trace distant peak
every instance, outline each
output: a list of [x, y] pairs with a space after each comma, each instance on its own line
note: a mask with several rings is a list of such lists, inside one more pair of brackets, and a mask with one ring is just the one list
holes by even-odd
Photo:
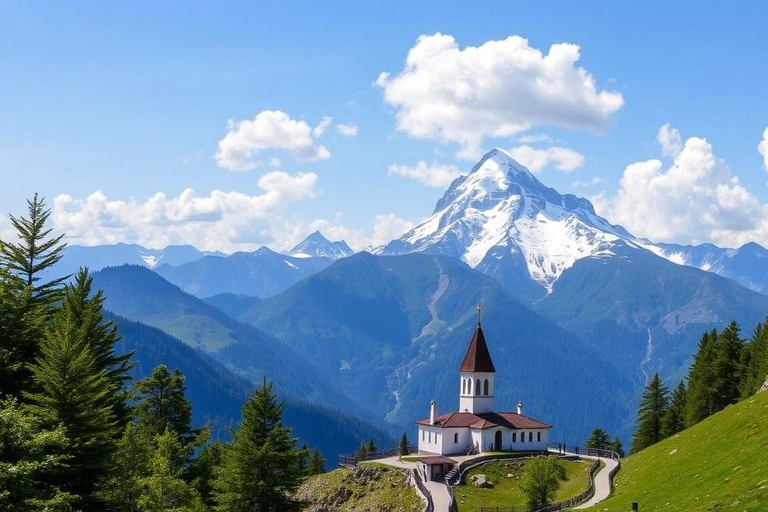
[[491, 161], [502, 169], [507, 172], [512, 171], [516, 173], [522, 173], [532, 176], [530, 170], [515, 159], [505, 150], [501, 148], [495, 147], [485, 154], [469, 173], [472, 174], [485, 167], [487, 162]]
[[329, 241], [318, 229], [310, 234], [301, 242], [288, 252], [289, 255], [300, 257], [323, 257], [337, 259], [352, 255], [354, 251], [343, 241], [333, 242]]

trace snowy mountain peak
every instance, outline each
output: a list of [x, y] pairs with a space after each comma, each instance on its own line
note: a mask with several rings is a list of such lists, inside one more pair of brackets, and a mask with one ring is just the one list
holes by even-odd
[[322, 235], [319, 230], [312, 233], [305, 239], [288, 252], [289, 255], [300, 258], [315, 257], [321, 257], [330, 258], [335, 260], [352, 255], [354, 252], [344, 241], [332, 242]]
[[496, 148], [485, 155], [468, 174], [455, 180], [437, 204], [433, 215], [426, 221], [384, 247], [382, 254], [401, 254], [411, 252], [435, 253], [458, 257], [470, 265], [505, 281], [532, 280], [547, 291], [565, 270], [584, 257], [610, 255], [613, 244], [622, 239], [633, 239], [621, 226], [614, 226], [595, 214], [593, 206], [588, 200], [569, 194], [564, 195], [544, 185], [525, 167], [515, 160], [504, 150]]

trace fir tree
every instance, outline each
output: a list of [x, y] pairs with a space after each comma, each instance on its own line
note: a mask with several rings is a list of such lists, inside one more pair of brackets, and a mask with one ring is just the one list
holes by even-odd
[[113, 460], [114, 470], [110, 479], [104, 489], [104, 494], [108, 501], [113, 504], [114, 508], [122, 512], [141, 512], [142, 510], [139, 502], [143, 492], [141, 481], [149, 475], [149, 468], [154, 448], [154, 437], [144, 429], [129, 422], [122, 437], [118, 442], [115, 456]]
[[687, 391], [684, 383], [681, 381], [672, 393], [672, 397], [664, 419], [664, 437], [668, 437], [686, 429], [686, 413]]
[[316, 475], [320, 474], [325, 473], [325, 464], [326, 462], [318, 448], [315, 448], [312, 452], [309, 458], [309, 462], [307, 471], [308, 475]]
[[586, 443], [586, 447], [605, 450], [610, 449], [610, 444], [611, 444], [609, 435], [606, 431], [601, 428], [596, 428], [592, 430], [589, 438]]
[[762, 322], [757, 324], [749, 343], [745, 348], [743, 352], [743, 362], [744, 374], [740, 388], [741, 398], [749, 397], [760, 389], [768, 375], [768, 330], [765, 323]]
[[300, 510], [302, 505], [291, 497], [304, 478], [300, 465], [301, 451], [296, 448], [297, 440], [291, 436], [291, 429], [282, 425], [283, 404], [278, 402], [270, 384], [265, 379], [263, 384], [245, 404], [242, 411], [242, 421], [233, 435], [233, 441], [223, 449], [222, 464], [216, 468], [215, 497], [217, 504], [216, 510], [224, 512], [287, 512]]
[[50, 305], [57, 297], [62, 285], [70, 276], [63, 276], [41, 283], [40, 274], [57, 263], [62, 257], [61, 252], [67, 245], [61, 241], [64, 235], [52, 236], [52, 229], [47, 226], [51, 211], [46, 207], [44, 199], [35, 194], [32, 200], [27, 200], [28, 208], [27, 217], [16, 217], [10, 214], [10, 219], [19, 240], [17, 243], [5, 242], [0, 242], [0, 260], [12, 273], [19, 281], [21, 286], [30, 289], [31, 293], [30, 297], [32, 305]]
[[139, 402], [136, 407], [137, 423], [155, 435], [162, 435], [168, 428], [176, 433], [184, 443], [190, 443], [196, 436], [196, 432], [191, 429], [191, 404], [185, 397], [186, 388], [184, 382], [184, 377], [177, 368], [170, 372], [165, 365], [158, 365], [153, 371], [151, 376], [134, 383], [134, 391]]
[[361, 456], [365, 456], [368, 452], [368, 444], [363, 441], [360, 446], [357, 453]]
[[69, 443], [62, 427], [45, 429], [38, 418], [20, 409], [14, 397], [0, 401], [0, 510], [12, 512], [55, 511], [71, 510], [71, 503], [74, 497], [66, 493], [54, 482], [56, 474], [64, 469], [67, 461], [65, 454]]
[[367, 446], [366, 449], [368, 453], [372, 453], [377, 451], [377, 448], [372, 438], [369, 441]]
[[140, 479], [139, 484], [143, 492], [138, 501], [141, 510], [147, 512], [163, 512], [167, 511], [182, 512], [204, 512], [205, 508], [199, 495], [192, 485], [186, 482], [182, 477], [181, 470], [177, 468], [174, 461], [189, 457], [189, 449], [182, 447], [177, 434], [168, 428], [164, 433], [156, 437], [157, 446], [149, 462], [148, 475]]
[[204, 505], [212, 510], [215, 505], [214, 492], [215, 468], [221, 464], [223, 445], [221, 442], [214, 442], [203, 447], [198, 456], [192, 462], [188, 472], [189, 478], [203, 501]]
[[609, 449], [619, 455], [619, 457], [625, 457], [625, 453], [620, 438], [616, 436], [610, 446]]
[[401, 456], [405, 456], [409, 455], [409, 450], [408, 441], [406, 433], [403, 433], [400, 440], [399, 451], [399, 455]]
[[657, 372], [651, 381], [647, 386], [642, 396], [638, 410], [638, 421], [632, 444], [632, 453], [635, 453], [660, 441], [663, 437], [663, 422], [669, 402], [669, 391], [662, 383]]
[[744, 343], [740, 336], [740, 326], [733, 320], [718, 336], [717, 353], [714, 362], [715, 373], [714, 390], [714, 412], [718, 412], [728, 406], [737, 402], [740, 396], [740, 387], [743, 374], [742, 359], [742, 354]]
[[715, 360], [717, 353], [717, 332], [714, 330], [703, 334], [698, 346], [698, 350], [694, 357], [694, 361], [689, 371], [687, 400], [686, 407], [686, 426], [690, 427], [716, 412], [714, 402]]

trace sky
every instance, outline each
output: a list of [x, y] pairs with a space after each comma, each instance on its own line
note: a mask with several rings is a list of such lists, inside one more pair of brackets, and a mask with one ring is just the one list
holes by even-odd
[[501, 146], [549, 186], [592, 199], [599, 214], [638, 235], [657, 241], [690, 244], [709, 242], [731, 247], [752, 241], [768, 246], [768, 4], [757, 2], [589, 2], [247, 2], [0, 2], [0, 236], [9, 236], [8, 214], [24, 213], [25, 199], [41, 193], [52, 208], [54, 225], [74, 244], [136, 243], [155, 248], [186, 242], [205, 250], [253, 250], [264, 244], [283, 251], [317, 228], [331, 239], [345, 239], [356, 249], [388, 242], [427, 217], [453, 178], [469, 171], [485, 151]]

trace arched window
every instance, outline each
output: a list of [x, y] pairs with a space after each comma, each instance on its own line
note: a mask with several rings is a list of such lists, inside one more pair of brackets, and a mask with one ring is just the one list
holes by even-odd
[[462, 379], [462, 395], [465, 395], [466, 393], [466, 380], [464, 379]]
[[483, 394], [487, 396], [488, 394], [489, 396], [489, 381], [490, 380], [486, 379], [484, 381], [484, 392]]
[[467, 394], [470, 395], [472, 394], [472, 380], [470, 379], [468, 379], [467, 384]]
[[476, 384], [475, 394], [478, 395], [480, 395], [481, 391], [481, 383], [480, 379], [477, 379]]

